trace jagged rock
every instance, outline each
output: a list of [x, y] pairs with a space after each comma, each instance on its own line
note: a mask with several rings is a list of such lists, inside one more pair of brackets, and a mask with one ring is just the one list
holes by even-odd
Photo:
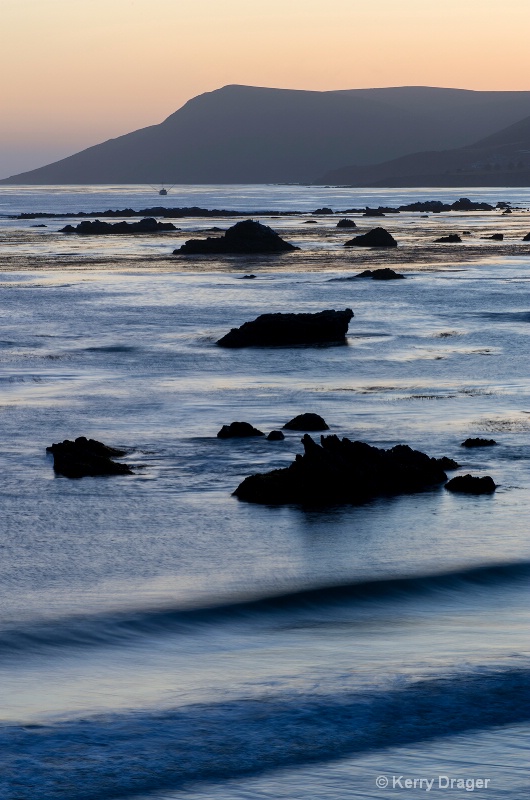
[[134, 223], [120, 222], [114, 224], [98, 220], [91, 221], [85, 220], [76, 226], [68, 225], [61, 229], [60, 232], [87, 235], [124, 234], [137, 233], [156, 233], [166, 231], [174, 231], [178, 230], [173, 223], [162, 223], [153, 218], [146, 218]]
[[363, 216], [368, 217], [381, 217], [385, 216], [385, 212], [381, 209], [377, 208], [370, 208], [368, 206], [364, 212]]
[[529, 233], [525, 235], [522, 241], [530, 241], [530, 233]]
[[114, 462], [112, 458], [124, 456], [126, 451], [110, 447], [96, 440], [88, 439], [84, 437], [78, 437], [75, 441], [65, 440], [60, 443], [55, 443], [46, 448], [46, 451], [53, 454], [55, 472], [69, 478], [78, 478], [90, 476], [129, 475], [134, 474], [128, 464]]
[[374, 270], [365, 270], [357, 275], [356, 278], [370, 278], [374, 280], [386, 280], [403, 279], [406, 277], [401, 274], [396, 272], [390, 268], [382, 268]]
[[332, 209], [328, 207], [321, 207], [323, 208], [319, 208], [312, 212], [310, 212], [314, 214], [325, 215], [333, 214], [334, 213]]
[[256, 221], [248, 219], [238, 223], [226, 230], [225, 235], [221, 237], [208, 237], [204, 239], [192, 239], [187, 241], [179, 248], [173, 251], [176, 254], [257, 254], [278, 253], [298, 250], [299, 248], [285, 241], [271, 228]]
[[244, 422], [233, 422], [229, 425], [223, 425], [221, 429], [217, 434], [217, 438], [225, 439], [230, 438], [246, 438], [251, 437], [264, 436], [263, 432], [253, 427], [250, 423]]
[[348, 218], [342, 218], [344, 219], [339, 220], [336, 226], [338, 228], [355, 228], [357, 227], [356, 222]]
[[434, 243], [461, 243], [462, 241], [461, 237], [457, 234], [449, 234], [449, 235], [436, 239]]
[[299, 503], [313, 505], [326, 505], [338, 503], [359, 504], [379, 496], [392, 495], [420, 491], [445, 482], [447, 477], [439, 461], [402, 444], [386, 451], [362, 442], [354, 442], [346, 438], [341, 440], [336, 436], [322, 436], [320, 446], [306, 433], [302, 439], [305, 454], [296, 456], [295, 460], [289, 467], [247, 477], [235, 490], [234, 495], [245, 501], [268, 504]]
[[309, 412], [298, 415], [292, 419], [283, 426], [284, 429], [299, 431], [318, 431], [329, 430], [329, 427], [323, 418], [317, 414]]
[[498, 241], [503, 241], [504, 237], [504, 234], [500, 233], [495, 233], [491, 235], [483, 237], [484, 239]]
[[269, 441], [280, 441], [285, 439], [285, 437], [281, 430], [273, 430], [268, 434], [267, 439]]
[[397, 242], [391, 234], [385, 229], [381, 227], [378, 227], [362, 235], [360, 235], [346, 242], [344, 246], [377, 247], [397, 247]]
[[216, 343], [223, 347], [278, 346], [305, 344], [314, 344], [336, 342], [344, 342], [350, 320], [354, 315], [352, 310], [348, 308], [343, 311], [328, 310], [316, 313], [302, 313], [298, 314], [282, 313], [260, 315], [257, 319], [244, 323], [240, 328], [234, 328]]
[[462, 476], [458, 476], [450, 480], [444, 487], [451, 492], [477, 495], [486, 494], [492, 494], [497, 487], [492, 478], [489, 476], [478, 477], [469, 474]]
[[497, 445], [496, 441], [492, 439], [487, 439], [478, 437], [476, 438], [469, 438], [460, 444], [463, 447], [468, 448], [487, 447]]
[[461, 466], [455, 460], [445, 456], [437, 459], [438, 463], [443, 470], [449, 471], [454, 470], [459, 468]]
[[493, 206], [489, 204], [470, 200], [469, 198], [461, 198], [451, 204], [451, 210], [456, 211], [462, 211], [466, 212], [473, 211], [490, 211], [495, 210]]

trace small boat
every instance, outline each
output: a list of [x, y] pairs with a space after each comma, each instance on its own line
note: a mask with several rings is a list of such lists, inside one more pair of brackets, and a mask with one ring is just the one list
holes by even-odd
[[163, 188], [159, 191], [159, 195], [164, 196], [166, 196], [168, 193], [169, 192], [165, 189]]

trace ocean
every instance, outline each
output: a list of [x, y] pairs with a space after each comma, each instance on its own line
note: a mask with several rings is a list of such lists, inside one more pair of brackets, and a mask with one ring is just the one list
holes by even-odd
[[[177, 186], [162, 199], [152, 187], [2, 187], [0, 194], [0, 402], [4, 444], [0, 450], [0, 688], [0, 800], [332, 800], [440, 797], [521, 798], [528, 794], [530, 727], [530, 476], [529, 271], [530, 189], [381, 190], [272, 186]], [[492, 496], [453, 495], [444, 489], [378, 499], [357, 507], [260, 506], [239, 501], [231, 494], [247, 475], [288, 465], [301, 450], [300, 433], [287, 431], [285, 441], [216, 438], [221, 425], [242, 419], [268, 433], [304, 411], [323, 415], [332, 433], [387, 448], [402, 442], [436, 457], [449, 456], [462, 465], [456, 474], [491, 475], [498, 487]], [[253, 211], [300, 211], [297, 216], [255, 216], [301, 249], [281, 256], [174, 256], [175, 247], [215, 226], [226, 229], [238, 218], [176, 218], [177, 231], [145, 236], [75, 237], [60, 233], [66, 212], [163, 206]], [[354, 311], [346, 346], [224, 350], [214, 344], [224, 333], [266, 311], [297, 312], [349, 308]], [[402, 213], [375, 220], [352, 214], [360, 233], [383, 224], [400, 244], [392, 252], [343, 248], [355, 231], [336, 229], [337, 215], [314, 215], [316, 208], [344, 209], [437, 199], [452, 202], [462, 196], [487, 202], [510, 201], [521, 210], [434, 214]], [[84, 435], [127, 450], [135, 475], [71, 480], [54, 474], [47, 445]], [[360, 270], [388, 265], [407, 276], [401, 281], [351, 280]], [[466, 450], [460, 442], [476, 435], [497, 440], [494, 447]], [[434, 244], [434, 238], [456, 232], [463, 237], [460, 245]], [[13, 219], [17, 214], [42, 211], [59, 215], [48, 219]], [[482, 238], [504, 232], [502, 243]]]

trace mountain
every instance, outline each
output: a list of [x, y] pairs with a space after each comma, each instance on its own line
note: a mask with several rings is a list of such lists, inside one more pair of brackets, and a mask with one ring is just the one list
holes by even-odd
[[490, 186], [530, 186], [530, 116], [468, 146], [449, 150], [420, 152], [374, 165], [344, 167], [327, 173], [315, 183], [322, 184], [336, 184], [363, 187], [415, 187]]
[[345, 164], [367, 165], [428, 149], [458, 148], [527, 116], [530, 110], [530, 92], [483, 92], [425, 87], [401, 87], [320, 92], [264, 88], [232, 85], [195, 97], [163, 122], [99, 144], [52, 164], [4, 179], [1, 183], [22, 184], [103, 183], [229, 183], [308, 182]]

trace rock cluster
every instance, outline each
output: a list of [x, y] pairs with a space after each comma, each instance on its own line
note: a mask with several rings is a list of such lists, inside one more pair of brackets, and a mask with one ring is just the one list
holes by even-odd
[[60, 232], [71, 234], [92, 235], [121, 234], [156, 233], [166, 231], [174, 231], [178, 230], [173, 223], [162, 223], [153, 218], [146, 218], [134, 223], [120, 222], [114, 224], [102, 221], [98, 219], [92, 221], [84, 220], [76, 226], [70, 225], [66, 225]]
[[430, 457], [405, 445], [399, 445], [388, 450], [380, 449], [361, 442], [341, 439], [333, 435], [321, 437], [321, 445], [317, 443], [306, 433], [302, 440], [305, 454], [296, 456], [295, 460], [289, 467], [247, 477], [234, 492], [239, 499], [254, 503], [275, 504], [298, 503], [312, 505], [326, 505], [338, 503], [359, 504], [379, 496], [392, 495], [420, 491], [446, 482], [447, 476], [439, 460]]
[[126, 451], [110, 447], [96, 440], [79, 437], [74, 441], [66, 440], [60, 443], [55, 443], [46, 448], [47, 452], [52, 453], [54, 458], [54, 472], [69, 478], [74, 478], [117, 475], [130, 475], [134, 474], [128, 464], [114, 462], [113, 458], [124, 456]]
[[289, 252], [300, 249], [285, 241], [271, 228], [256, 221], [248, 219], [237, 223], [226, 230], [224, 236], [218, 237], [208, 237], [204, 239], [192, 239], [187, 241], [179, 248], [173, 251], [176, 254], [263, 254]]
[[344, 342], [350, 321], [354, 315], [352, 310], [348, 308], [343, 311], [327, 310], [316, 313], [302, 313], [298, 314], [284, 313], [263, 314], [254, 320], [245, 323], [238, 328], [234, 328], [217, 342], [218, 346], [232, 348], [255, 346], [284, 346], [305, 344], [338, 343]]

